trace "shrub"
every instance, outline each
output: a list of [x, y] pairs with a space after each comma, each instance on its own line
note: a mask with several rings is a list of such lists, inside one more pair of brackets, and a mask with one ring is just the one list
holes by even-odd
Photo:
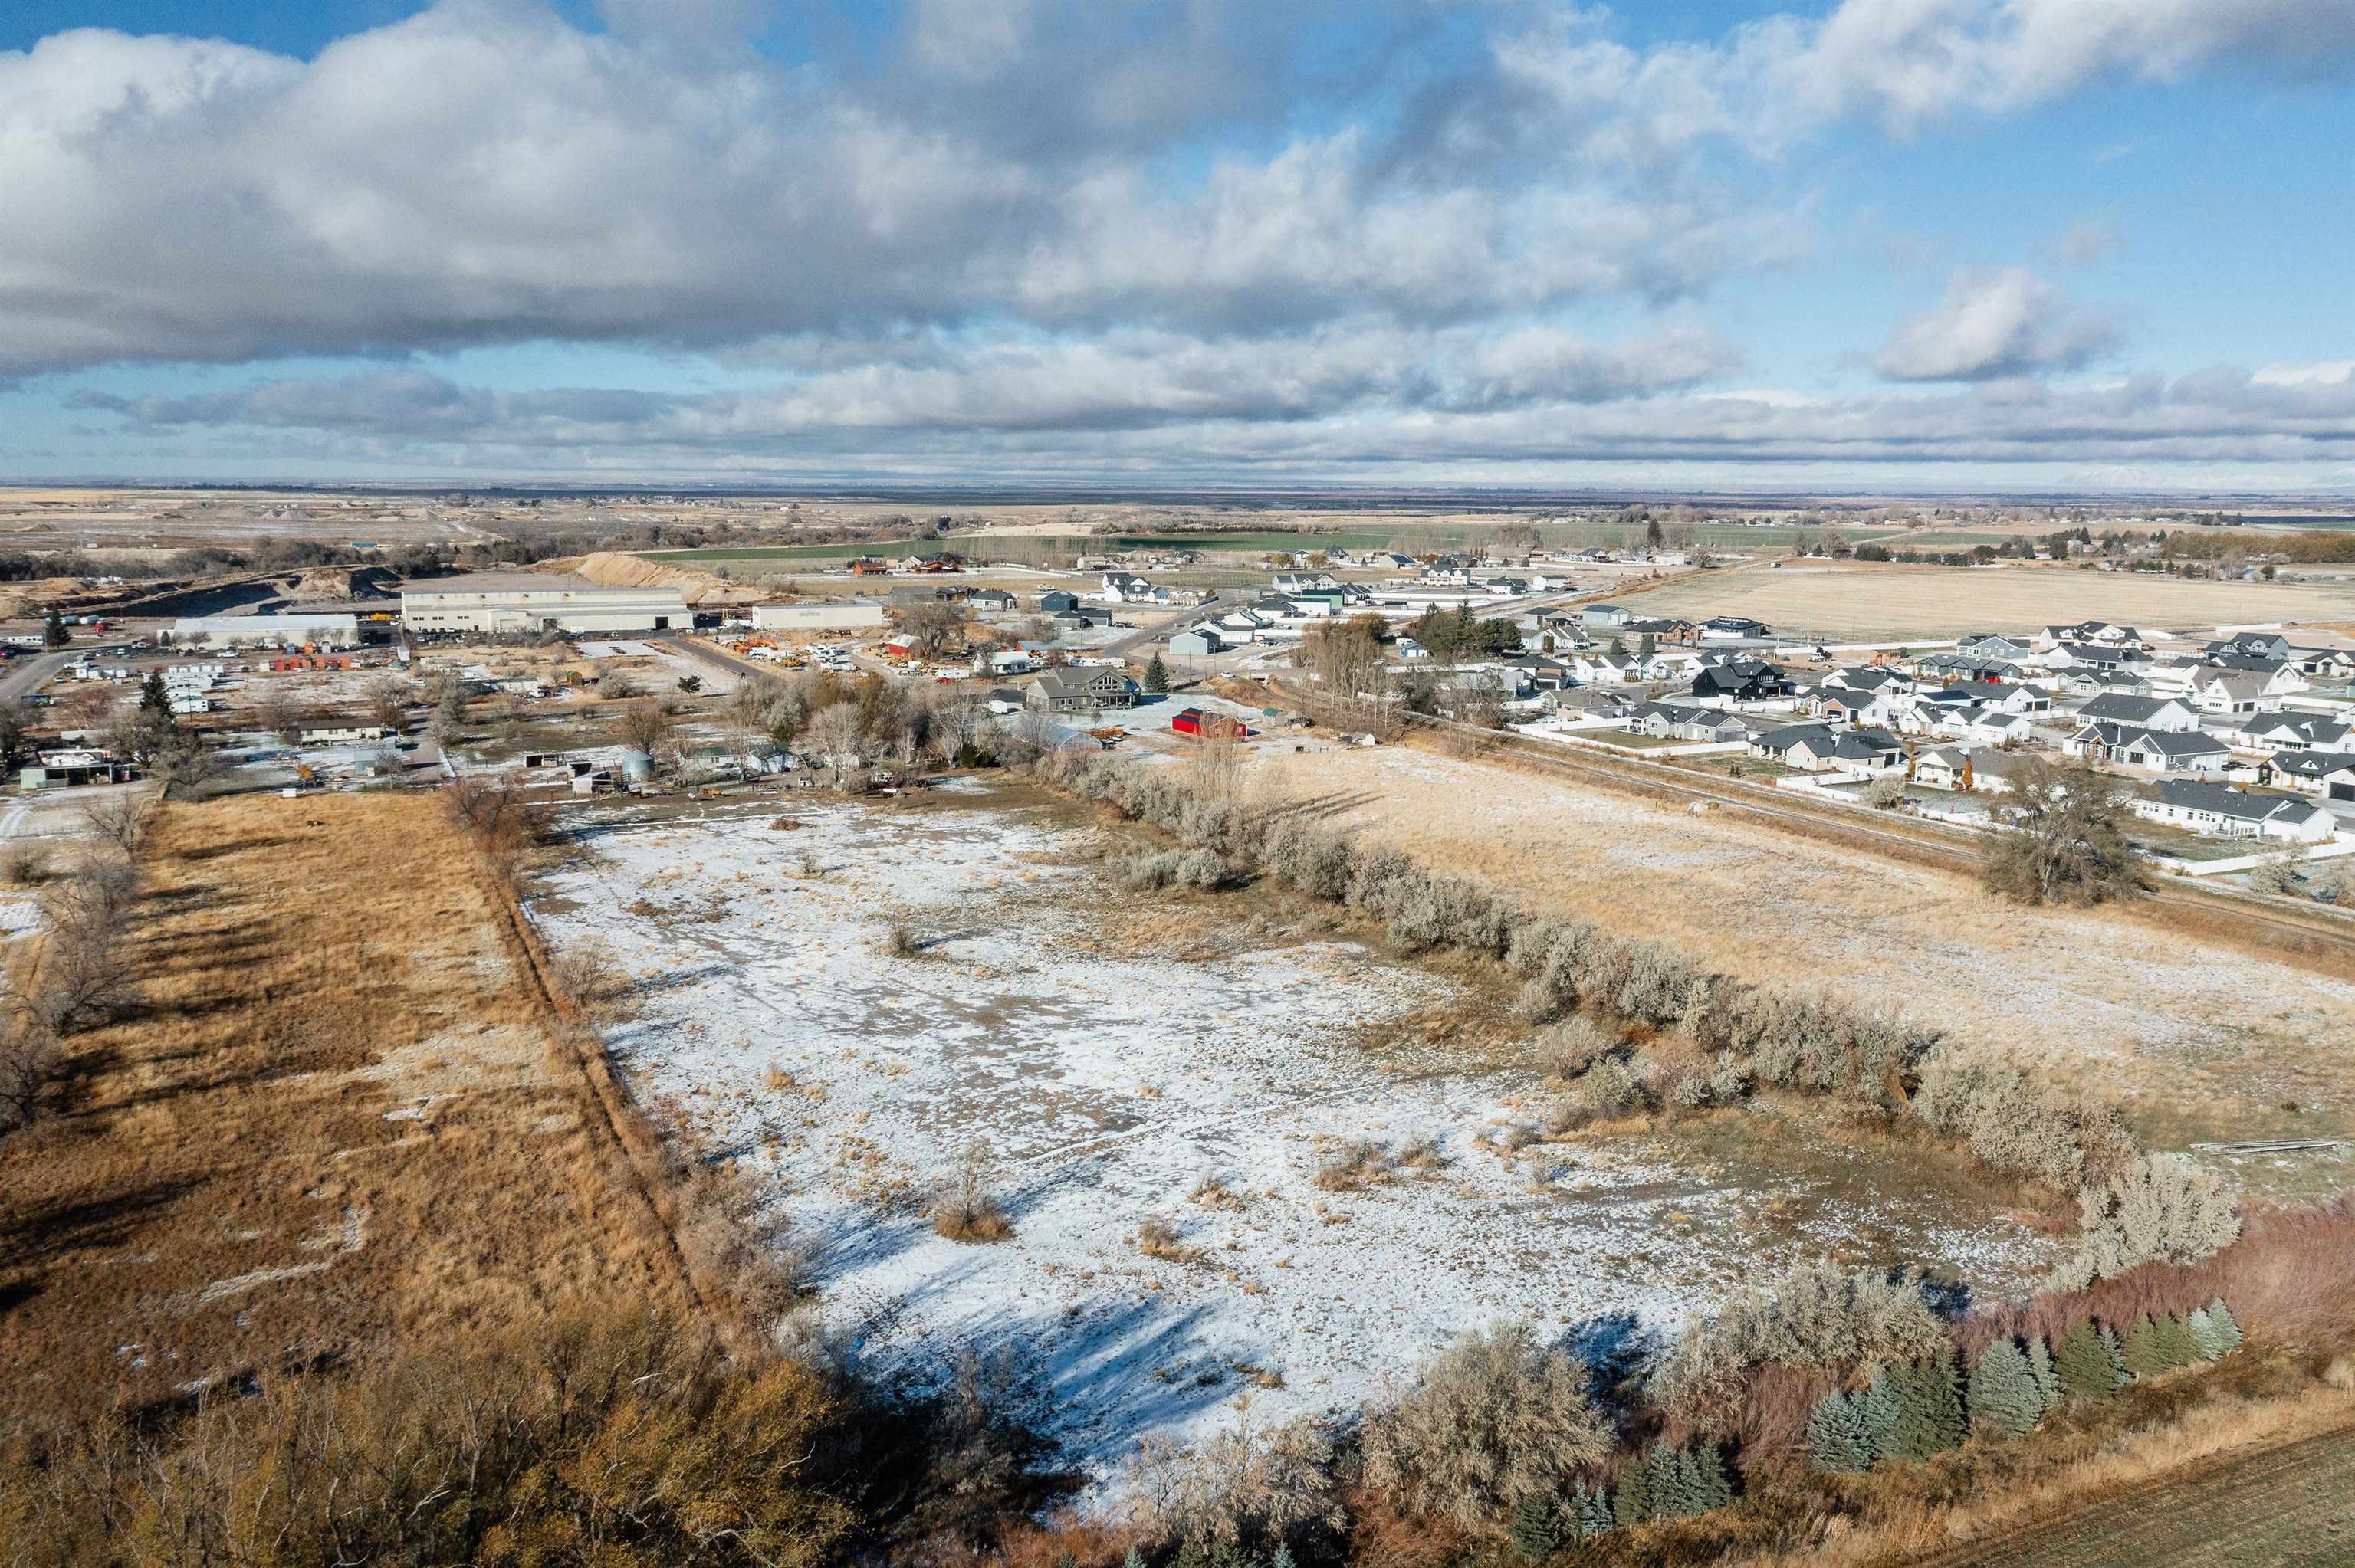
[[978, 1244], [1011, 1239], [1015, 1227], [996, 1197], [988, 1189], [989, 1162], [986, 1149], [977, 1142], [968, 1145], [951, 1181], [935, 1192], [930, 1211], [934, 1232], [952, 1241]]
[[0, 858], [0, 881], [14, 886], [35, 885], [45, 880], [48, 871], [47, 858], [40, 851], [31, 846], [19, 844], [10, 847]]
[[1624, 1044], [1624, 1032], [1605, 1026], [1589, 1015], [1576, 1014], [1546, 1030], [1537, 1044], [1540, 1058], [1552, 1076], [1564, 1080], [1575, 1079]]
[[1144, 1220], [1138, 1224], [1135, 1240], [1138, 1250], [1144, 1255], [1164, 1261], [1181, 1263], [1189, 1262], [1193, 1255], [1191, 1249], [1185, 1246], [1176, 1227], [1168, 1222], [1155, 1217]]
[[1468, 1335], [1435, 1357], [1410, 1394], [1367, 1418], [1362, 1439], [1366, 1481], [1391, 1496], [1407, 1514], [1444, 1518], [1467, 1530], [1483, 1530], [1530, 1499], [1559, 1497], [1574, 1471], [1597, 1465], [1609, 1455], [1613, 1443], [1604, 1418], [1588, 1395], [1589, 1371], [1582, 1361], [1540, 1344], [1527, 1324], [1506, 1324]]
[[2237, 1239], [2241, 1227], [2236, 1194], [2221, 1175], [2181, 1155], [2145, 1154], [2101, 1185], [2081, 1188], [2079, 1246], [2073, 1255], [2057, 1267], [2048, 1281], [2048, 1288], [2083, 1289], [2094, 1279], [2117, 1277], [2140, 1265], [2158, 1261], [2188, 1266], [2212, 1255]]
[[1387, 1150], [1377, 1144], [1363, 1139], [1351, 1141], [1321, 1163], [1312, 1181], [1319, 1189], [1331, 1192], [1352, 1192], [1393, 1180], [1392, 1161]]
[[1153, 1544], [1200, 1548], [1285, 1542], [1338, 1528], [1342, 1521], [1331, 1439], [1320, 1423], [1307, 1418], [1266, 1430], [1253, 1426], [1246, 1412], [1237, 1425], [1196, 1447], [1182, 1446], [1156, 1436], [1145, 1438], [1130, 1472], [1136, 1524]]
[[1739, 1295], [1686, 1333], [1655, 1368], [1649, 1387], [1655, 1400], [1672, 1414], [1694, 1419], [1730, 1415], [1740, 1407], [1756, 1368], [1776, 1363], [1844, 1372], [1851, 1369], [1866, 1372], [1947, 1353], [1947, 1331], [1924, 1300], [1918, 1276], [1849, 1275], [1821, 1267], [1796, 1272], [1770, 1288]]
[[1930, 1053], [1922, 1064], [1913, 1113], [1935, 1131], [1966, 1140], [1976, 1156], [1998, 1170], [2072, 1185], [2083, 1181], [2090, 1167], [2102, 1170], [2131, 1157], [2132, 1150], [2115, 1111], [2089, 1094], [2033, 1077], [2014, 1057], [1989, 1048], [1948, 1045]]
[[1225, 886], [1240, 879], [1236, 871], [1218, 854], [1208, 848], [1147, 853], [1129, 860], [1115, 874], [1115, 882], [1124, 892], [1151, 891], [1174, 886], [1209, 890]]
[[1613, 1056], [1599, 1060], [1580, 1083], [1586, 1100], [1604, 1115], [1621, 1116], [1646, 1107], [1647, 1097], [1643, 1072], [1635, 1061]]

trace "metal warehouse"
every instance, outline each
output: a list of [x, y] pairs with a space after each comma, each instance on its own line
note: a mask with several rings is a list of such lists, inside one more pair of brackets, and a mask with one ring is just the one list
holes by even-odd
[[402, 588], [402, 623], [411, 630], [507, 633], [555, 630], [571, 633], [686, 630], [691, 626], [691, 617], [678, 588], [611, 587], [564, 575], [519, 572], [474, 574]]

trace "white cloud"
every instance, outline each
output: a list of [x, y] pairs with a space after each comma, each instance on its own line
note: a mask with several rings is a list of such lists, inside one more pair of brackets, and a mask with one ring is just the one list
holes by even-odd
[[2120, 333], [2109, 313], [2078, 304], [2055, 286], [2018, 267], [1986, 270], [1957, 269], [1951, 277], [1944, 298], [1935, 305], [1902, 322], [1874, 359], [1875, 369], [1892, 381], [1987, 380], [2081, 366], [2116, 345]]
[[2251, 378], [2256, 385], [2279, 387], [2344, 385], [2355, 380], [2355, 358], [2304, 364], [2276, 364], [2262, 367]]

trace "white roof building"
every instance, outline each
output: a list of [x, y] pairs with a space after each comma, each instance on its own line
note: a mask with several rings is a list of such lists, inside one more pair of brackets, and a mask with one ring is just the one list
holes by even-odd
[[555, 630], [570, 633], [687, 630], [693, 622], [680, 590], [675, 587], [608, 587], [578, 577], [527, 572], [470, 574], [403, 588], [401, 598], [403, 626], [417, 631], [525, 633]]

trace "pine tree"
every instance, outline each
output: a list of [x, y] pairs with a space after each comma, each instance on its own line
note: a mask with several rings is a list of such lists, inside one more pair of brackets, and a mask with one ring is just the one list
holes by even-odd
[[1721, 1450], [1716, 1443], [1704, 1440], [1694, 1452], [1694, 1462], [1698, 1474], [1697, 1511], [1704, 1513], [1731, 1505], [1732, 1499], [1732, 1487]]
[[2030, 1373], [2028, 1361], [2009, 1337], [1987, 1347], [1971, 1371], [1967, 1388], [1972, 1432], [2015, 1437], [2026, 1435], [2041, 1416], [2042, 1400]]
[[1575, 1538], [1582, 1542], [1593, 1540], [1610, 1531], [1615, 1526], [1611, 1499], [1606, 1489], [1599, 1486], [1590, 1489], [1582, 1479], [1578, 1483], [1574, 1496], [1575, 1516]]
[[1144, 1560], [1138, 1548], [1132, 1544], [1127, 1550], [1123, 1562], [1122, 1568], [1145, 1568]]
[[1673, 1519], [1684, 1517], [1689, 1510], [1685, 1487], [1677, 1450], [1664, 1443], [1656, 1445], [1650, 1451], [1646, 1463], [1649, 1473], [1649, 1490], [1653, 1517], [1657, 1519]]
[[2028, 1342], [2026, 1363], [2031, 1383], [2037, 1394], [2039, 1417], [2057, 1405], [2062, 1395], [2062, 1388], [2057, 1378], [2052, 1352], [2043, 1338], [2038, 1336]]
[[171, 713], [171, 700], [160, 671], [150, 671], [143, 683], [139, 705], [142, 715], [152, 715], [169, 719]]
[[1900, 1405], [1890, 1370], [1884, 1369], [1859, 1396], [1857, 1410], [1868, 1463], [1893, 1456]]
[[1704, 1485], [1698, 1457], [1694, 1451], [1678, 1449], [1672, 1454], [1675, 1480], [1673, 1488], [1677, 1517], [1692, 1517], [1708, 1510], [1704, 1497]]
[[2126, 1337], [2124, 1347], [2124, 1363], [2129, 1374], [2138, 1380], [2155, 1377], [2168, 1370], [2165, 1341], [2161, 1331], [2148, 1313], [2140, 1317]]
[[1836, 1389], [1825, 1396], [1811, 1414], [1806, 1432], [1809, 1462], [1821, 1473], [1835, 1475], [1859, 1475], [1869, 1469], [1873, 1456], [1863, 1425], [1860, 1395], [1853, 1397]]
[[1896, 1457], [1919, 1460], [1960, 1445], [1966, 1429], [1954, 1364], [1949, 1358], [1916, 1361], [1900, 1370], [1892, 1381], [1898, 1402], [1898, 1418], [1892, 1446]]
[[2223, 1345], [2225, 1352], [2239, 1348], [2243, 1341], [2243, 1331], [2223, 1299], [2220, 1297], [2210, 1303], [2207, 1308], [2211, 1323]]
[[1147, 694], [1165, 694], [1170, 690], [1168, 671], [1160, 654], [1156, 652], [1150, 659], [1144, 673], [1143, 688]]
[[1566, 1542], [1567, 1534], [1555, 1499], [1532, 1493], [1517, 1507], [1507, 1531], [1516, 1549], [1530, 1563], [1540, 1564], [1554, 1555]]
[[2169, 1369], [2191, 1366], [2203, 1359], [2200, 1350], [2181, 1314], [2170, 1313], [2156, 1324], [2161, 1356]]
[[2217, 1360], [2223, 1351], [2221, 1338], [2205, 1308], [2196, 1308], [2185, 1319], [2186, 1329], [2198, 1350], [2200, 1360], [2211, 1361]]
[[44, 627], [43, 637], [44, 646], [52, 649], [67, 646], [71, 641], [71, 634], [66, 626], [59, 610], [53, 608], [48, 610]]
[[1623, 1529], [1642, 1524], [1653, 1517], [1650, 1477], [1647, 1465], [1641, 1459], [1628, 1464], [1613, 1499], [1613, 1511], [1615, 1523]]
[[1279, 1542], [1265, 1562], [1265, 1568], [1296, 1568], [1295, 1560], [1287, 1543]]

